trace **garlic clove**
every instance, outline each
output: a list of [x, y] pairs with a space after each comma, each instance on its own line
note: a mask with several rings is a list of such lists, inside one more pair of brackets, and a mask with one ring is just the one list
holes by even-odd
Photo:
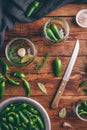
[[24, 57], [26, 53], [26, 52], [25, 48], [21, 48], [18, 50], [18, 54], [20, 57]]
[[71, 128], [72, 129], [73, 128], [71, 124], [67, 122], [64, 122], [63, 125], [63, 127], [68, 129]]

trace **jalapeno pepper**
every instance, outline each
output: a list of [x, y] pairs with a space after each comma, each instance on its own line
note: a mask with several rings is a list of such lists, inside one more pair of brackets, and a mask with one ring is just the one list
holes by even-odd
[[7, 79], [7, 80], [10, 84], [15, 85], [20, 85], [20, 83], [19, 82], [14, 80], [10, 78]]
[[25, 75], [21, 72], [14, 72], [13, 71], [12, 76], [20, 78], [25, 78]]
[[12, 124], [8, 124], [8, 125], [10, 129], [10, 130], [14, 130], [13, 127], [13, 125]]
[[26, 125], [27, 123], [28, 125], [29, 121], [25, 115], [24, 115], [22, 111], [20, 111], [18, 112], [21, 119]]
[[56, 25], [57, 24], [52, 23], [50, 26], [50, 28], [53, 32], [55, 36], [58, 40], [61, 40], [62, 38], [61, 34], [59, 30]]
[[5, 82], [4, 81], [0, 83], [0, 97], [1, 99], [4, 95], [5, 87]]
[[49, 27], [47, 28], [46, 29], [46, 34], [49, 39], [54, 41], [58, 41], [58, 40], [55, 36], [51, 29]]
[[27, 18], [31, 17], [35, 10], [39, 7], [40, 3], [39, 1], [35, 1], [31, 3], [28, 8], [25, 15]]
[[53, 64], [53, 68], [54, 74], [56, 77], [59, 77], [61, 73], [62, 68], [62, 64], [60, 59], [58, 57], [54, 60]]
[[27, 97], [28, 96], [30, 96], [30, 84], [28, 82], [28, 80], [27, 82], [24, 78], [23, 80], [23, 84], [26, 90]]
[[4, 78], [1, 72], [0, 74], [0, 84], [2, 82]]
[[0, 63], [3, 69], [4, 74], [7, 74], [10, 70], [7, 64], [4, 60], [0, 60]]
[[37, 116], [37, 123], [38, 123], [40, 128], [42, 129], [40, 130], [44, 130], [44, 124], [40, 118], [40, 117]]
[[5, 123], [3, 121], [1, 125], [3, 129], [8, 130], [9, 130], [9, 126]]

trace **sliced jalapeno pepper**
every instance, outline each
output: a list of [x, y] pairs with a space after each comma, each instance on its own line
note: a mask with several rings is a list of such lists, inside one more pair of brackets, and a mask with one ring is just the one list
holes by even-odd
[[20, 78], [25, 78], [25, 75], [21, 72], [14, 72], [13, 71], [12, 76]]
[[24, 78], [23, 80], [23, 84], [26, 90], [27, 97], [28, 96], [30, 96], [30, 84], [28, 82], [28, 80], [27, 82]]
[[31, 17], [35, 10], [39, 7], [40, 3], [39, 1], [35, 1], [31, 3], [28, 8], [25, 15], [27, 18]]
[[4, 74], [7, 74], [10, 70], [7, 64], [4, 60], [0, 60], [0, 63], [3, 69]]

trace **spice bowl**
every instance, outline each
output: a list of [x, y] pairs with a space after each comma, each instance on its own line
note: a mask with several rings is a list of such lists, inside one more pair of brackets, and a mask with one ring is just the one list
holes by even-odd
[[[0, 123], [2, 123], [2, 119], [5, 119], [5, 118], [3, 118], [3, 112], [4, 110], [8, 110], [8, 112], [6, 113], [5, 114], [6, 120], [5, 121], [7, 120], [8, 123], [9, 119], [11, 119], [10, 121], [10, 125], [11, 124], [13, 123], [12, 121], [11, 123], [12, 119], [17, 118], [14, 120], [14, 125], [13, 126], [12, 124], [13, 130], [16, 124], [16, 127], [20, 129], [20, 128], [24, 130], [30, 129], [30, 125], [32, 129], [36, 129], [37, 128], [38, 130], [51, 130], [51, 126], [50, 119], [47, 112], [46, 111], [41, 104], [34, 100], [33, 99], [21, 96], [22, 97], [14, 97], [7, 99], [4, 101], [0, 103]], [[44, 128], [42, 129], [41, 126], [43, 126], [42, 123], [43, 125], [44, 123]], [[7, 126], [9, 127], [9, 122]], [[14, 112], [10, 112], [13, 111], [14, 108]], [[19, 120], [16, 120], [17, 119], [19, 118]], [[28, 106], [29, 104], [29, 108]], [[9, 116], [10, 114], [10, 118]], [[30, 109], [31, 108], [33, 109]], [[7, 115], [7, 118], [6, 116]], [[16, 116], [17, 115], [19, 116]], [[36, 119], [38, 120], [35, 120]], [[4, 121], [3, 122], [4, 124]], [[6, 122], [5, 123], [6, 125]], [[18, 123], [19, 122], [21, 123]], [[33, 128], [34, 127], [36, 128]]]
[[27, 65], [33, 62], [34, 59], [36, 55], [36, 50], [35, 46], [33, 42], [26, 38], [15, 38], [11, 40], [7, 45], [5, 51], [6, 56], [9, 62], [13, 65], [17, 67], [22, 67]]
[[76, 16], [76, 22], [80, 27], [87, 28], [87, 9], [83, 9], [79, 11]]
[[77, 102], [74, 104], [74, 110], [76, 115], [79, 119], [83, 121], [87, 121], [87, 100], [81, 100]]
[[67, 21], [60, 17], [54, 17], [50, 19], [45, 23], [43, 33], [44, 33], [44, 37], [46, 41], [48, 44], [57, 45], [62, 42], [66, 40], [68, 38], [70, 29], [69, 25]]

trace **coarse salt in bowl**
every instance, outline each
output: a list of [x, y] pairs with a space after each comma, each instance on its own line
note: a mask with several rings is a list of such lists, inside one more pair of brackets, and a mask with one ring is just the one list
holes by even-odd
[[76, 16], [76, 21], [79, 26], [85, 28], [87, 28], [87, 9], [83, 9], [79, 11]]

